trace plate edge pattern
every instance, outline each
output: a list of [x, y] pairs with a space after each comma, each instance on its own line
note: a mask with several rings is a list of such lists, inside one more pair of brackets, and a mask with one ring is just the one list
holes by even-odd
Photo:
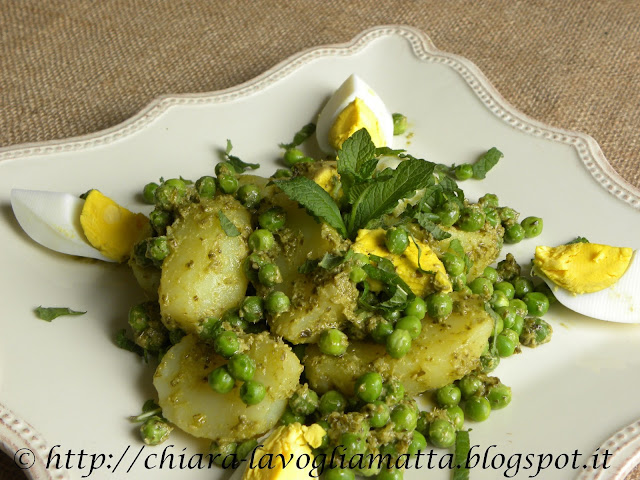
[[21, 470], [32, 480], [69, 480], [69, 477], [65, 471], [55, 468], [46, 469], [46, 458], [50, 450], [41, 434], [34, 429], [31, 425], [21, 419], [13, 412], [0, 402], [0, 450], [2, 450], [9, 456], [17, 453], [20, 449], [27, 448], [34, 454], [35, 462], [32, 467]]
[[116, 126], [80, 137], [0, 148], [0, 161], [44, 154], [69, 152], [108, 144], [137, 131], [150, 123], [174, 105], [223, 103], [261, 91], [314, 59], [329, 56], [347, 56], [357, 53], [377, 39], [386, 36], [400, 36], [408, 41], [416, 58], [426, 61], [444, 64], [453, 69], [462, 77], [490, 112], [512, 127], [529, 135], [570, 145], [574, 148], [581, 162], [594, 179], [612, 195], [636, 209], [640, 209], [640, 190], [627, 182], [613, 169], [595, 140], [589, 135], [550, 126], [529, 117], [516, 109], [503, 97], [474, 63], [463, 57], [438, 50], [427, 35], [416, 28], [400, 25], [374, 27], [364, 31], [347, 43], [330, 45], [310, 48], [292, 56], [251, 80], [231, 88], [209, 93], [173, 95], [159, 97], [131, 118]]

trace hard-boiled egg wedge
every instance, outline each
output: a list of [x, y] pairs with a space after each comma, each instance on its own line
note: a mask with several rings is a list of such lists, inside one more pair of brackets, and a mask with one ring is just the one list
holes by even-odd
[[534, 261], [534, 271], [548, 284], [559, 302], [575, 312], [594, 318], [609, 321], [627, 323], [640, 323], [640, 261], [637, 253], [630, 249], [590, 243], [576, 243], [557, 247], [537, 246]]
[[150, 230], [148, 219], [144, 215], [132, 213], [96, 190], [92, 190], [85, 200], [67, 193], [14, 189], [11, 193], [11, 202], [14, 213], [21, 227], [36, 242], [48, 248], [61, 253], [97, 259], [109, 262], [123, 262], [128, 256], [134, 244], [149, 234]]
[[[320, 425], [316, 424], [305, 426], [298, 423], [294, 423], [274, 429], [266, 440], [259, 442], [259, 445], [236, 471], [229, 480], [294, 480], [318, 477], [321, 467], [314, 467], [314, 457], [311, 449], [320, 446], [326, 432]], [[287, 464], [283, 468], [283, 462]]]
[[358, 130], [366, 128], [376, 147], [391, 146], [393, 139], [393, 122], [392, 115], [381, 99], [364, 81], [354, 74], [349, 77], [336, 91], [323, 108], [318, 118], [316, 129], [316, 134], [319, 146], [325, 152], [329, 154], [335, 154], [345, 140]]

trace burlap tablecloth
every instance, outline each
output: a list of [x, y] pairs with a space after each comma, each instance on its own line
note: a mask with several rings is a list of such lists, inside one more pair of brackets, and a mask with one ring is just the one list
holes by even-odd
[[[365, 28], [386, 24], [407, 24], [425, 31], [440, 49], [461, 55], [475, 62], [507, 100], [527, 115], [552, 125], [588, 133], [598, 141], [613, 167], [630, 183], [640, 188], [640, 4], [635, 0], [559, 2], [555, 0], [416, 1], [362, 0], [293, 1], [271, 0], [200, 1], [86, 0], [1, 0], [0, 5], [0, 146], [68, 137], [104, 129], [127, 119], [160, 94], [216, 91], [246, 81], [298, 51], [318, 45], [348, 41]], [[11, 461], [0, 455], [0, 479], [23, 478], [12, 472]], [[638, 471], [629, 478], [640, 479]]]

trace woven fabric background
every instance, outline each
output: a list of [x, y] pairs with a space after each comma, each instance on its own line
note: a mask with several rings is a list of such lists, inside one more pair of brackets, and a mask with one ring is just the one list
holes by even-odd
[[[640, 188], [640, 5], [637, 0], [558, 1], [554, 0], [403, 0], [296, 0], [288, 2], [280, 0], [182, 0], [162, 1], [140, 0], [0, 0], [0, 146], [62, 138], [97, 131], [126, 120], [158, 95], [215, 91], [247, 81], [298, 51], [318, 45], [348, 41], [365, 28], [385, 24], [407, 24], [425, 31], [439, 49], [459, 54], [475, 62], [506, 99], [527, 115], [557, 127], [588, 133], [598, 141], [612, 166], [630, 183]], [[23, 478], [11, 472], [11, 461], [0, 455], [0, 479]], [[640, 479], [638, 471], [629, 478]]]

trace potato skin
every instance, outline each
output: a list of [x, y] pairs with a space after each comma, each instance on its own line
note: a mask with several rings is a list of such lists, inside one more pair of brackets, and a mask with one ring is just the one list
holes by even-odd
[[[211, 316], [220, 317], [226, 310], [237, 307], [244, 297], [248, 282], [243, 269], [243, 263], [248, 253], [247, 239], [251, 231], [251, 217], [247, 209], [231, 196], [222, 195], [211, 199], [204, 199], [199, 203], [192, 203], [179, 210], [177, 219], [167, 230], [167, 236], [170, 243], [171, 252], [163, 262], [159, 290], [159, 300], [163, 321], [169, 329], [180, 328], [187, 332], [197, 332], [201, 319]], [[240, 230], [240, 235], [232, 237], [227, 235], [221, 227], [218, 215], [219, 210]]]
[[305, 373], [312, 388], [321, 393], [331, 389], [336, 389], [348, 395], [353, 394], [353, 386], [356, 378], [369, 371], [377, 371], [387, 378], [396, 378], [403, 383], [408, 394], [414, 395], [446, 385], [475, 369], [478, 365], [478, 360], [487, 342], [493, 327], [493, 321], [484, 309], [484, 305], [481, 299], [475, 295], [465, 296], [454, 292], [454, 311], [442, 324], [425, 317], [421, 334], [413, 343], [410, 352], [400, 359], [393, 359], [386, 352], [385, 346], [369, 342], [351, 341], [347, 351], [342, 357], [334, 357], [322, 354], [316, 345], [308, 346], [304, 360]]
[[248, 406], [243, 403], [239, 395], [241, 382], [237, 382], [232, 391], [226, 394], [220, 394], [212, 390], [208, 383], [208, 375], [214, 368], [226, 364], [226, 360], [214, 352], [213, 347], [201, 341], [194, 335], [187, 335], [164, 355], [154, 375], [154, 385], [157, 389], [163, 414], [169, 421], [193, 436], [219, 441], [236, 441], [255, 437], [266, 432], [275, 425], [284, 412], [288, 399], [298, 385], [302, 367], [298, 359], [289, 346], [265, 332], [255, 335], [248, 334], [241, 337], [245, 353], [256, 361], [254, 380], [262, 382], [266, 388], [265, 400], [256, 405]]

